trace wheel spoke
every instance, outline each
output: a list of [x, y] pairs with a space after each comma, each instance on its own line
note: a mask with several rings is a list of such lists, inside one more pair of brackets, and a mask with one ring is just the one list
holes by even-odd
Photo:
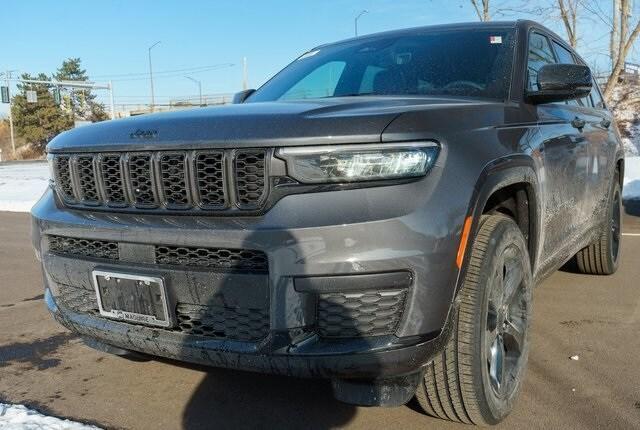
[[517, 261], [511, 261], [507, 266], [506, 274], [504, 282], [504, 302], [507, 306], [513, 304], [516, 295], [522, 283], [523, 279], [523, 272], [522, 268]]
[[514, 349], [521, 353], [524, 340], [524, 336], [525, 332], [523, 327], [521, 327], [520, 323], [512, 319], [507, 320], [504, 328], [504, 336], [508, 338], [507, 340], [509, 344], [509, 350]]
[[489, 375], [496, 391], [500, 391], [504, 378], [504, 362], [505, 350], [502, 335], [498, 334], [498, 335], [493, 342], [490, 349], [490, 358]]

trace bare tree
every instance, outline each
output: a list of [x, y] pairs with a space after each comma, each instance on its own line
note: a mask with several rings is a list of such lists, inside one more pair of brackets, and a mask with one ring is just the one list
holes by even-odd
[[612, 27], [610, 35], [610, 45], [609, 47], [611, 63], [612, 70], [617, 61], [617, 57], [619, 42], [619, 22], [620, 4], [620, 0], [612, 0]]
[[604, 90], [604, 96], [607, 101], [611, 101], [615, 88], [624, 69], [626, 60], [636, 39], [640, 33], [640, 19], [635, 25], [632, 30], [630, 25], [632, 4], [633, 0], [619, 0], [620, 4], [620, 9], [617, 15], [619, 22], [619, 35], [617, 47], [615, 43], [611, 44], [615, 52], [612, 52], [612, 59], [615, 58], [612, 70]]
[[490, 4], [490, 0], [470, 0], [477, 14], [480, 21], [490, 21], [491, 19], [489, 6]]
[[573, 48], [576, 48], [579, 40], [578, 35], [578, 27], [581, 17], [583, 11], [590, 0], [542, 0], [538, 1], [522, 0], [520, 4], [513, 5], [513, 2], [510, 7], [501, 9], [509, 15], [520, 16], [523, 14], [538, 17], [542, 22], [557, 21], [561, 22], [566, 32], [568, 41]]
[[578, 8], [580, 6], [581, 0], [557, 0], [557, 6], [560, 11], [560, 15], [569, 40], [569, 44], [576, 49], [578, 40], [577, 37]]

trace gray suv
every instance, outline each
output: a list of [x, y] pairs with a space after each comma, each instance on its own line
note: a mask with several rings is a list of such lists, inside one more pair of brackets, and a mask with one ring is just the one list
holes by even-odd
[[558, 36], [534, 22], [522, 21], [426, 27], [371, 35], [313, 48], [257, 90], [238, 93], [234, 105], [141, 116], [83, 127], [59, 135], [47, 146], [52, 175], [51, 187], [33, 209], [33, 242], [44, 271], [46, 304], [54, 317], [93, 347], [120, 355], [139, 353], [207, 365], [296, 376], [329, 378], [338, 400], [363, 405], [402, 405], [414, 396], [426, 413], [436, 417], [473, 424], [495, 424], [509, 414], [522, 384], [528, 354], [533, 286], [568, 262], [581, 273], [611, 274], [619, 264], [621, 195], [624, 161], [619, 136], [600, 92], [583, 60]]

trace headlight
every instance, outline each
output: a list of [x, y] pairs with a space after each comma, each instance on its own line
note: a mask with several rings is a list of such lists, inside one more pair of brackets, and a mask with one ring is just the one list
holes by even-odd
[[299, 181], [305, 183], [349, 182], [425, 176], [434, 164], [439, 151], [439, 146], [434, 142], [416, 142], [414, 143], [405, 143], [346, 145], [282, 148], [278, 150], [277, 155], [286, 160], [289, 175]]

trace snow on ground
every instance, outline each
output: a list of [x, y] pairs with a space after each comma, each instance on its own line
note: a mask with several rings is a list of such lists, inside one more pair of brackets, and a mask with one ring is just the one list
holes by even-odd
[[71, 421], [43, 415], [36, 411], [27, 408], [21, 405], [15, 405], [0, 403], [0, 429], [5, 430], [99, 430], [99, 428]]
[[[49, 175], [47, 164], [43, 162], [21, 162], [19, 163], [0, 163], [0, 211], [28, 212], [41, 196], [47, 187]], [[625, 160], [625, 173], [623, 199], [640, 199], [640, 156], [630, 157]]]
[[46, 162], [17, 162], [13, 163], [0, 163], [0, 211], [28, 212], [31, 208], [44, 192], [47, 186], [49, 176], [48, 167]]
[[625, 174], [623, 192], [623, 200], [634, 199], [640, 199], [640, 157], [626, 157], [625, 162]]

